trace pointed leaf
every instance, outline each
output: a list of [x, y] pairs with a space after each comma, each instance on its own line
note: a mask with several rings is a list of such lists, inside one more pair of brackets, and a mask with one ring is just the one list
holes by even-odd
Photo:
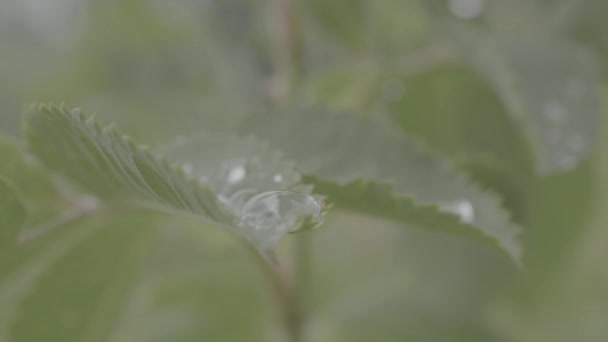
[[508, 215], [501, 207], [497, 198], [469, 181], [466, 176], [453, 169], [449, 164], [427, 153], [417, 145], [373, 121], [344, 114], [327, 113], [321, 110], [312, 109], [268, 116], [247, 122], [243, 130], [254, 133], [286, 152], [287, 156], [297, 161], [307, 179], [317, 186], [316, 190], [325, 195], [339, 207], [407, 223], [413, 223], [423, 227], [466, 236], [498, 246], [516, 261], [520, 262], [521, 250], [518, 240], [519, 228], [511, 222]]
[[498, 192], [505, 200], [505, 205], [513, 214], [515, 219], [521, 219], [527, 191], [536, 175], [534, 153], [520, 128], [507, 113], [491, 87], [471, 67], [450, 65], [434, 69], [402, 80], [406, 94], [390, 105], [391, 118], [408, 133], [419, 138], [464, 169], [478, 182], [485, 187]]
[[[285, 161], [278, 152], [269, 148], [268, 144], [261, 143], [252, 137], [240, 138], [235, 136], [207, 134], [184, 138], [179, 138], [174, 142], [158, 148], [158, 152], [173, 160], [189, 160], [181, 166], [185, 172], [211, 188], [228, 207], [232, 212], [242, 216], [241, 220], [252, 219], [251, 223], [255, 226], [258, 219], [247, 214], [247, 212], [269, 206], [270, 212], [282, 212], [282, 221], [287, 222], [291, 220], [300, 221], [300, 229], [310, 229], [316, 227], [318, 223], [314, 216], [324, 216], [326, 210], [318, 205], [323, 201], [320, 197], [311, 195], [308, 188], [300, 185], [300, 174], [294, 170], [294, 163]], [[253, 229], [253, 238], [263, 244], [262, 240], [268, 239], [268, 233], [260, 232], [261, 236], [256, 236], [258, 229]], [[311, 220], [298, 217], [297, 211], [316, 213]], [[279, 218], [273, 214], [260, 221], [267, 224]], [[281, 223], [277, 222], [269, 225], [280, 227]], [[299, 224], [289, 223], [290, 226]]]
[[[246, 199], [235, 200], [225, 198], [223, 193], [216, 193], [210, 185], [186, 174], [182, 166], [172, 165], [167, 161], [134, 144], [129, 138], [119, 135], [113, 127], [101, 128], [97, 122], [78, 111], [69, 112], [62, 107], [52, 106], [38, 106], [28, 116], [26, 132], [31, 151], [50, 168], [60, 172], [89, 191], [104, 198], [115, 199], [133, 199], [168, 211], [192, 214], [245, 237], [262, 250], [270, 250], [285, 233], [299, 229], [306, 222], [320, 223], [323, 218], [323, 206], [321, 202], [309, 195], [294, 191], [284, 192], [279, 188], [269, 191], [249, 193]], [[239, 183], [244, 176], [241, 169], [236, 169], [237, 174], [228, 179], [228, 183]], [[235, 207], [235, 201], [243, 204]]]

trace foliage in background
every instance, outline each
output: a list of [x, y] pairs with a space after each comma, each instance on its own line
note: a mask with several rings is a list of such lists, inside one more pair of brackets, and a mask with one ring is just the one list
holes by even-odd
[[[265, 1], [225, 0], [167, 2], [148, 0], [28, 1], [0, 0], [0, 161], [0, 341], [353, 341], [604, 341], [608, 335], [603, 319], [608, 315], [605, 223], [607, 143], [602, 135], [607, 26], [600, 13], [605, 6], [601, 0], [356, 0]], [[69, 106], [43, 105], [22, 109], [33, 101], [61, 101], [99, 114], [100, 122], [115, 122], [130, 138]], [[143, 141], [155, 146], [151, 149], [132, 141]]]

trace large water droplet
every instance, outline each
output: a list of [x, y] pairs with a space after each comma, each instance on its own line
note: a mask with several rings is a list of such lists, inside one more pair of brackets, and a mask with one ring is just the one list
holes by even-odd
[[246, 235], [251, 240], [262, 250], [268, 250], [273, 248], [279, 241], [282, 236], [298, 228], [305, 223], [304, 220], [309, 219], [306, 223], [312, 226], [320, 224], [323, 219], [322, 208], [323, 205], [321, 201], [312, 196], [307, 194], [289, 191], [272, 191], [256, 195], [247, 200], [240, 210], [240, 220], [239, 225], [243, 228]]
[[448, 0], [448, 7], [451, 13], [455, 16], [461, 19], [467, 20], [468, 19], [472, 19], [479, 16], [482, 12], [485, 6], [485, 0]]
[[475, 219], [475, 211], [473, 206], [471, 202], [467, 200], [455, 200], [455, 201], [444, 203], [440, 205], [441, 211], [455, 214], [459, 216], [463, 222], [468, 223], [473, 223]]
[[[248, 200], [255, 196], [258, 192], [252, 189], [244, 189], [236, 192], [227, 198], [222, 195], [218, 195], [220, 198], [234, 214], [238, 216], [241, 215], [241, 211], [243, 207], [244, 207]], [[222, 200], [222, 196], [224, 199], [226, 200]]]
[[241, 165], [234, 167], [230, 169], [228, 173], [227, 180], [228, 184], [236, 184], [244, 180], [247, 174], [245, 167]]

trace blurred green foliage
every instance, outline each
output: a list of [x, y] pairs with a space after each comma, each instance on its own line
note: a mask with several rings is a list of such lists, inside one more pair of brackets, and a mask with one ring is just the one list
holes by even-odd
[[[247, 249], [211, 222], [202, 222], [119, 205], [100, 205], [78, 186], [97, 195], [114, 188], [96, 175], [119, 164], [112, 160], [103, 168], [80, 155], [82, 136], [41, 125], [27, 150], [21, 145], [21, 113], [34, 101], [63, 102], [98, 114], [104, 122], [114, 122], [138, 141], [159, 146], [164, 155], [212, 173], [222, 159], [241, 160], [257, 153], [257, 140], [205, 140], [205, 148], [170, 151], [165, 144], [201, 133], [254, 135], [295, 162], [296, 169], [336, 206], [321, 229], [288, 236], [278, 249], [278, 258], [289, 265], [296, 239], [313, 239], [302, 335], [306, 341], [606, 341], [608, 309], [606, 256], [608, 172], [604, 81], [608, 47], [607, 4], [601, 0], [258, 0], [185, 0], [169, 2], [153, 0], [0, 0], [0, 193], [0, 341], [280, 341], [285, 339], [271, 286]], [[443, 198], [470, 200], [477, 216], [490, 212], [481, 228], [498, 227], [498, 235], [514, 233], [516, 224], [522, 227], [523, 270], [486, 245], [417, 227], [442, 223], [444, 230], [472, 227], [435, 210], [424, 211], [401, 198], [404, 193], [439, 207]], [[268, 156], [258, 174], [269, 188], [279, 164], [285, 177], [291, 168]], [[464, 173], [484, 191], [478, 196], [454, 186]], [[438, 177], [433, 165], [444, 163], [455, 173]], [[425, 154], [411, 153], [405, 141], [413, 141]], [[267, 123], [269, 111], [283, 116]], [[175, 180], [172, 173], [156, 184]], [[24, 226], [16, 241], [13, 233]]]

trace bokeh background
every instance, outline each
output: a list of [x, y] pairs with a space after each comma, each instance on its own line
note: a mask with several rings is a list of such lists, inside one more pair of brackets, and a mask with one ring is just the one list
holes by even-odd
[[[152, 145], [202, 131], [229, 131], [240, 118], [294, 104], [311, 104], [383, 118], [428, 145], [502, 195], [515, 220], [524, 227], [525, 269], [519, 270], [495, 252], [463, 240], [349, 214], [332, 214], [325, 228], [314, 232], [313, 295], [308, 299], [312, 314], [307, 330], [311, 341], [607, 341], [608, 337], [608, 138], [604, 133], [606, 62], [608, 55], [608, 3], [603, 0], [211, 0], [0, 0], [0, 133], [19, 137], [20, 114], [34, 101], [62, 102], [98, 114], [103, 122], [113, 122], [138, 140]], [[173, 272], [188, 268], [171, 280], [180, 285], [179, 295], [167, 294], [158, 301], [175, 304], [182, 309], [142, 318], [130, 327], [138, 341], [167, 341], [162, 334], [168, 326], [184, 330], [183, 341], [243, 341], [274, 340], [270, 327], [275, 320], [264, 280], [247, 254], [221, 238], [210, 238], [205, 250], [175, 242], [158, 251], [158, 277], [170, 279]], [[461, 29], [506, 40], [517, 54], [534, 54], [549, 71], [544, 77], [535, 72], [532, 98], [543, 96], [563, 80], [552, 75], [584, 74], [584, 102], [563, 113], [568, 119], [564, 130], [575, 129], [592, 145], [565, 158], [559, 171], [540, 176], [526, 145], [526, 138], [491, 85], [466, 56], [483, 48], [459, 33]], [[187, 305], [200, 321], [178, 314]], [[579, 63], [562, 63], [569, 55], [582, 56]], [[201, 299], [200, 292], [215, 294]]]

